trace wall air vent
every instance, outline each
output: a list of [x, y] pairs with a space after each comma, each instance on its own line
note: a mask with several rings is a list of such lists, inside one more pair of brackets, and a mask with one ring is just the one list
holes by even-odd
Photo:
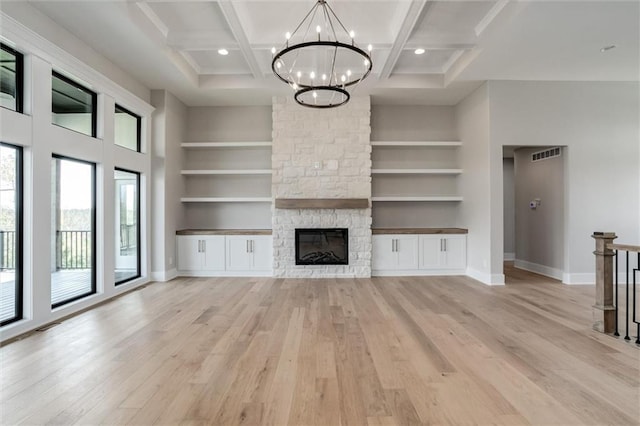
[[560, 147], [553, 147], [555, 148], [550, 148], [545, 150], [533, 153], [531, 157], [531, 161], [534, 162], [545, 160], [550, 158], [557, 157], [561, 156], [562, 151]]

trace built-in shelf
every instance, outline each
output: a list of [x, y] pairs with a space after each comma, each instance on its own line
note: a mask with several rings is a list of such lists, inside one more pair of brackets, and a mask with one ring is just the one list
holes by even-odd
[[204, 170], [182, 170], [181, 173], [183, 175], [267, 175], [272, 174], [272, 169], [238, 169], [234, 170], [230, 169], [206, 169]]
[[377, 197], [372, 197], [372, 202], [455, 202], [462, 201], [464, 197], [458, 196], [379, 196]]
[[271, 147], [273, 142], [187, 142], [181, 144], [181, 148], [190, 148], [194, 149], [201, 148], [241, 148], [264, 147]]
[[184, 197], [180, 201], [187, 203], [238, 203], [247, 202], [245, 203], [254, 202], [272, 202], [272, 197]]
[[370, 145], [375, 146], [402, 147], [457, 147], [462, 145], [462, 143], [458, 141], [372, 141]]
[[371, 172], [373, 174], [431, 174], [454, 175], [461, 174], [463, 169], [372, 169]]

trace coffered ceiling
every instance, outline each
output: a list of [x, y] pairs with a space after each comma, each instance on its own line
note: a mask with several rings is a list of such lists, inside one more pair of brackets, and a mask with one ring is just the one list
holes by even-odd
[[[489, 79], [634, 81], [640, 78], [640, 9], [638, 1], [544, 1], [476, 0], [472, 1], [384, 0], [328, 0], [346, 27], [355, 31], [357, 44], [373, 44], [373, 76], [357, 88], [357, 93], [372, 95], [375, 103], [455, 104], [484, 81]], [[282, 47], [285, 32], [293, 30], [313, 5], [316, 0], [192, 0], [147, 0], [143, 1], [59, 1], [3, 2], [2, 9], [10, 14], [27, 7], [50, 18], [150, 88], [167, 88], [189, 105], [268, 104], [274, 94], [288, 93], [286, 86], [276, 81], [271, 72], [271, 46]], [[600, 52], [601, 47], [615, 45], [616, 49]], [[230, 52], [225, 57], [219, 54], [219, 48]], [[413, 53], [419, 48], [426, 50], [421, 56]]]

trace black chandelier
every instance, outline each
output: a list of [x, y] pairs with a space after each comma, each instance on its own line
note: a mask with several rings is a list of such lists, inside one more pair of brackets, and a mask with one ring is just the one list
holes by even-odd
[[272, 69], [275, 75], [295, 91], [294, 99], [302, 106], [317, 108], [332, 108], [346, 104], [349, 100], [351, 91], [371, 73], [372, 63], [370, 54], [372, 47], [368, 46], [368, 52], [360, 48], [355, 44], [353, 31], [348, 31], [325, 0], [319, 0], [292, 33], [287, 32], [285, 46], [279, 51], [272, 47]]

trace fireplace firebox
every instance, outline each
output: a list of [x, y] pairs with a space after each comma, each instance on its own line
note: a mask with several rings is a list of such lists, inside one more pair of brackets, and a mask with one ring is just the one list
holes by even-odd
[[295, 261], [296, 265], [348, 265], [348, 229], [344, 228], [322, 228], [300, 229], [295, 229]]

